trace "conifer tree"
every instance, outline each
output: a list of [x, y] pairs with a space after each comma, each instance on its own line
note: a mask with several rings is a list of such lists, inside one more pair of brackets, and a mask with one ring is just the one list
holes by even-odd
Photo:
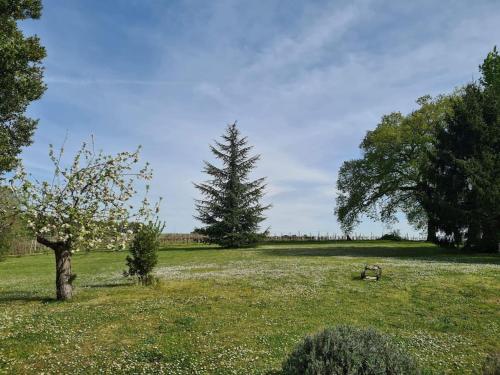
[[263, 233], [259, 233], [261, 223], [265, 218], [262, 213], [271, 206], [261, 204], [260, 201], [264, 194], [265, 186], [265, 178], [261, 178], [251, 181], [249, 177], [261, 155], [249, 156], [252, 146], [248, 146], [247, 138], [241, 136], [235, 123], [228, 126], [226, 132], [222, 137], [223, 143], [215, 142], [215, 146], [210, 146], [212, 152], [222, 163], [223, 167], [219, 168], [210, 163], [205, 161], [204, 172], [210, 176], [210, 180], [194, 185], [202, 193], [202, 199], [195, 201], [198, 214], [196, 218], [206, 225], [196, 231], [208, 236], [210, 242], [218, 244], [223, 247], [238, 247], [255, 245]]
[[26, 115], [27, 106], [33, 101], [40, 99], [46, 88], [43, 82], [43, 70], [42, 61], [46, 54], [45, 50], [37, 36], [25, 36], [22, 28], [18, 25], [18, 21], [29, 19], [40, 19], [42, 7], [41, 0], [0, 0], [0, 177], [6, 172], [12, 171], [18, 161], [18, 157], [23, 147], [31, 144], [33, 134], [39, 121]]
[[143, 285], [150, 285], [154, 282], [153, 270], [158, 261], [158, 250], [161, 246], [160, 237], [162, 232], [165, 227], [165, 222], [160, 222], [157, 218], [155, 222], [151, 221], [145, 224], [141, 223], [139, 224], [132, 242], [129, 249], [130, 253], [126, 258], [128, 270], [124, 271], [124, 277], [136, 276], [138, 281]]
[[457, 244], [461, 242], [462, 234], [465, 234], [466, 246], [482, 251], [496, 251], [500, 245], [500, 55], [495, 47], [489, 54], [480, 68], [482, 75], [480, 82], [467, 85], [462, 96], [454, 102], [452, 114], [446, 118], [446, 124], [437, 135], [437, 150], [432, 167], [434, 173], [436, 192], [434, 207], [440, 229], [455, 240]]

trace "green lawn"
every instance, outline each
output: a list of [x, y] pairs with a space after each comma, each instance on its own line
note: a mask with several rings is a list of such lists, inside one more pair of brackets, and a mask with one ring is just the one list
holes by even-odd
[[[74, 255], [73, 268], [78, 275], [76, 280], [77, 294], [72, 302], [54, 302], [54, 260], [50, 254], [7, 259], [0, 263], [0, 373], [154, 373], [181, 374], [269, 374], [278, 369], [285, 356], [304, 335], [331, 325], [342, 323], [373, 327], [392, 336], [416, 356], [420, 364], [430, 372], [464, 374], [480, 368], [487, 352], [500, 351], [500, 256], [495, 254], [471, 255], [439, 249], [427, 244], [373, 241], [308, 244], [271, 244], [254, 249], [224, 250], [201, 246], [169, 248], [161, 251], [157, 274], [161, 282], [153, 287], [140, 287], [123, 278], [125, 252], [99, 252]], [[383, 267], [383, 278], [378, 282], [361, 281], [358, 276], [366, 263], [377, 263]]]

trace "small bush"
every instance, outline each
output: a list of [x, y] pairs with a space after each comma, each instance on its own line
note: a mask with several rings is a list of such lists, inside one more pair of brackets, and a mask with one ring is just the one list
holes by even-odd
[[495, 352], [497, 353], [492, 353], [488, 355], [484, 364], [482, 370], [480, 374], [485, 375], [500, 375], [500, 352]]
[[146, 225], [139, 226], [129, 250], [131, 254], [126, 259], [128, 270], [124, 272], [124, 276], [136, 276], [141, 284], [146, 285], [150, 285], [154, 279], [152, 275], [152, 272], [157, 263], [158, 258], [157, 254], [160, 244], [159, 238], [164, 227], [164, 224], [159, 222], [153, 223], [151, 222]]
[[382, 235], [379, 240], [399, 241], [402, 241], [403, 239], [400, 234], [399, 231], [393, 231], [393, 232], [386, 234]]
[[398, 375], [403, 374], [408, 375], [420, 373], [416, 364], [412, 357], [405, 353], [394, 343], [384, 336], [371, 329], [365, 330], [348, 326], [340, 326], [333, 328], [327, 329], [315, 335], [306, 337], [295, 349], [283, 363], [283, 375], [290, 375], [354, 375], [361, 374], [365, 375], [376, 374]]

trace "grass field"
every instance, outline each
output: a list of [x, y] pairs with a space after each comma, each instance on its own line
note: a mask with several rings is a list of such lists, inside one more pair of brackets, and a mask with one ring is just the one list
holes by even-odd
[[[371, 326], [390, 335], [414, 355], [428, 373], [471, 373], [480, 367], [487, 352], [500, 351], [500, 256], [495, 254], [471, 255], [439, 249], [424, 243], [368, 242], [269, 244], [256, 249], [224, 250], [206, 246], [179, 247], [161, 250], [157, 273], [160, 281], [155, 287], [139, 287], [121, 276], [124, 266], [125, 252], [99, 252], [74, 255], [73, 268], [78, 275], [76, 280], [77, 294], [72, 302], [54, 302], [54, 260], [50, 254], [7, 259], [0, 264], [0, 373], [32, 374], [41, 373], [274, 374], [286, 355], [304, 335], [334, 324], [346, 323], [364, 327]], [[377, 263], [383, 267], [383, 276], [380, 282], [360, 281], [359, 274], [366, 263]]]

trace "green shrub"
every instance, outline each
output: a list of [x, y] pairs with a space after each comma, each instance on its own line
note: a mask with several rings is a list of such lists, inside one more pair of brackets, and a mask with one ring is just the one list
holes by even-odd
[[393, 231], [393, 232], [385, 234], [380, 237], [380, 240], [401, 241], [404, 239], [401, 236], [399, 231]]
[[398, 375], [403, 374], [408, 375], [420, 373], [416, 364], [412, 357], [405, 353], [393, 342], [384, 336], [371, 329], [365, 330], [348, 326], [340, 326], [333, 328], [327, 329], [315, 335], [306, 337], [295, 349], [283, 363], [283, 375], [290, 375], [354, 375], [361, 374], [366, 375], [377, 374]]
[[497, 353], [492, 353], [488, 355], [482, 369], [481, 374], [484, 375], [500, 375], [500, 352], [495, 352]]
[[150, 285], [154, 279], [152, 275], [152, 272], [157, 263], [158, 258], [157, 254], [160, 244], [159, 238], [164, 227], [164, 224], [159, 222], [153, 223], [151, 222], [147, 224], [139, 226], [137, 230], [129, 250], [131, 255], [127, 256], [126, 261], [128, 268], [124, 273], [125, 276], [136, 276], [139, 282], [144, 285]]

